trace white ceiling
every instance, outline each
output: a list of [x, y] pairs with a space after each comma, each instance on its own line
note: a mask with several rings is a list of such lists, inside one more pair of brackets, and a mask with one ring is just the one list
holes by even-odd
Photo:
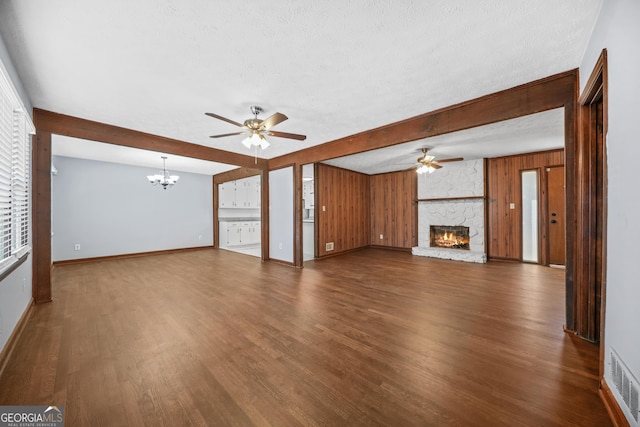
[[350, 0], [317, 2], [273, 1], [141, 0], [131, 1], [5, 0], [0, 2], [0, 33], [35, 107], [234, 152], [252, 155], [240, 142], [241, 136], [212, 140], [209, 135], [236, 131], [235, 126], [203, 115], [209, 111], [240, 122], [250, 117], [249, 106], [256, 103], [265, 109], [262, 119], [279, 110], [290, 118], [273, 129], [308, 135], [306, 142], [272, 138], [271, 145], [260, 157], [270, 158], [319, 144], [578, 67], [603, 0], [542, 0], [532, 1], [464, 0], [398, 1], [384, 0]]
[[117, 163], [151, 168], [150, 173], [155, 173], [163, 167], [162, 156], [166, 156], [166, 168], [172, 172], [178, 171], [209, 175], [215, 175], [235, 168], [235, 166], [214, 162], [169, 154], [91, 141], [59, 135], [52, 135], [52, 151], [53, 155]]
[[324, 163], [368, 174], [382, 173], [407, 169], [417, 165], [417, 159], [423, 155], [421, 149], [428, 148], [430, 155], [434, 155], [437, 159], [462, 158], [466, 160], [495, 157], [540, 151], [564, 148], [564, 109], [560, 108], [519, 118], [406, 143], [325, 161]]

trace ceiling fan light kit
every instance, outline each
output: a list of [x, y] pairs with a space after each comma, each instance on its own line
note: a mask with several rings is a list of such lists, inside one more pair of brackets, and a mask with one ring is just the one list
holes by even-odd
[[248, 136], [241, 143], [248, 148], [254, 147], [262, 149], [268, 148], [270, 144], [266, 139], [265, 135], [298, 140], [305, 140], [307, 136], [303, 135], [275, 131], [269, 130], [274, 126], [288, 119], [288, 117], [278, 112], [275, 113], [264, 120], [259, 119], [258, 115], [263, 112], [263, 108], [259, 106], [251, 106], [250, 110], [254, 117], [246, 120], [241, 124], [237, 122], [218, 115], [213, 113], [204, 113], [209, 116], [221, 120], [242, 128], [245, 130], [237, 132], [217, 135], [212, 135], [211, 138], [216, 138], [246, 134], [248, 131]]
[[435, 159], [435, 156], [429, 155], [427, 153], [429, 148], [422, 148], [423, 156], [417, 159], [418, 165], [416, 171], [418, 174], [431, 173], [438, 169], [442, 168]]

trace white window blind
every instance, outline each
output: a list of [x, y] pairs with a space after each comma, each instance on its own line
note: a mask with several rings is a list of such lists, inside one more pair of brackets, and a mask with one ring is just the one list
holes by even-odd
[[30, 211], [29, 188], [31, 145], [31, 134], [36, 133], [30, 117], [25, 111], [21, 101], [3, 66], [0, 63], [0, 270], [10, 264], [30, 248]]

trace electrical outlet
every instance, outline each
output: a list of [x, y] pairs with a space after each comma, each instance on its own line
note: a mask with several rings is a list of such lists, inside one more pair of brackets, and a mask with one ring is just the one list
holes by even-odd
[[326, 246], [326, 251], [333, 251], [334, 249], [334, 242], [327, 242], [325, 248]]
[[74, 246], [74, 250], [76, 251], [80, 251], [81, 246], [79, 245], [81, 244], [75, 244]]
[[510, 203], [510, 209], [515, 209], [515, 203]]
[[283, 244], [281, 243], [279, 243], [278, 247], [281, 251], [283, 248]]
[[199, 235], [198, 238], [198, 240], [202, 240], [202, 235]]
[[379, 237], [380, 240], [383, 240], [384, 239], [383, 234], [380, 234]]

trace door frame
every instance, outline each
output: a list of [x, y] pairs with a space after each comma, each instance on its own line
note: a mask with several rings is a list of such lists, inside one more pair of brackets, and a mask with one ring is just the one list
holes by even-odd
[[[576, 190], [577, 206], [583, 207], [578, 212], [576, 221], [581, 241], [576, 250], [575, 274], [577, 315], [575, 332], [583, 338], [600, 343], [600, 378], [604, 373], [604, 324], [606, 304], [606, 234], [607, 212], [607, 178], [606, 139], [608, 124], [608, 87], [607, 52], [604, 48], [578, 100], [578, 137], [576, 143]], [[601, 128], [597, 128], [598, 118], [597, 105], [602, 104], [601, 120]], [[600, 279], [600, 290], [596, 286], [596, 279]], [[601, 137], [601, 146], [596, 142]]]

